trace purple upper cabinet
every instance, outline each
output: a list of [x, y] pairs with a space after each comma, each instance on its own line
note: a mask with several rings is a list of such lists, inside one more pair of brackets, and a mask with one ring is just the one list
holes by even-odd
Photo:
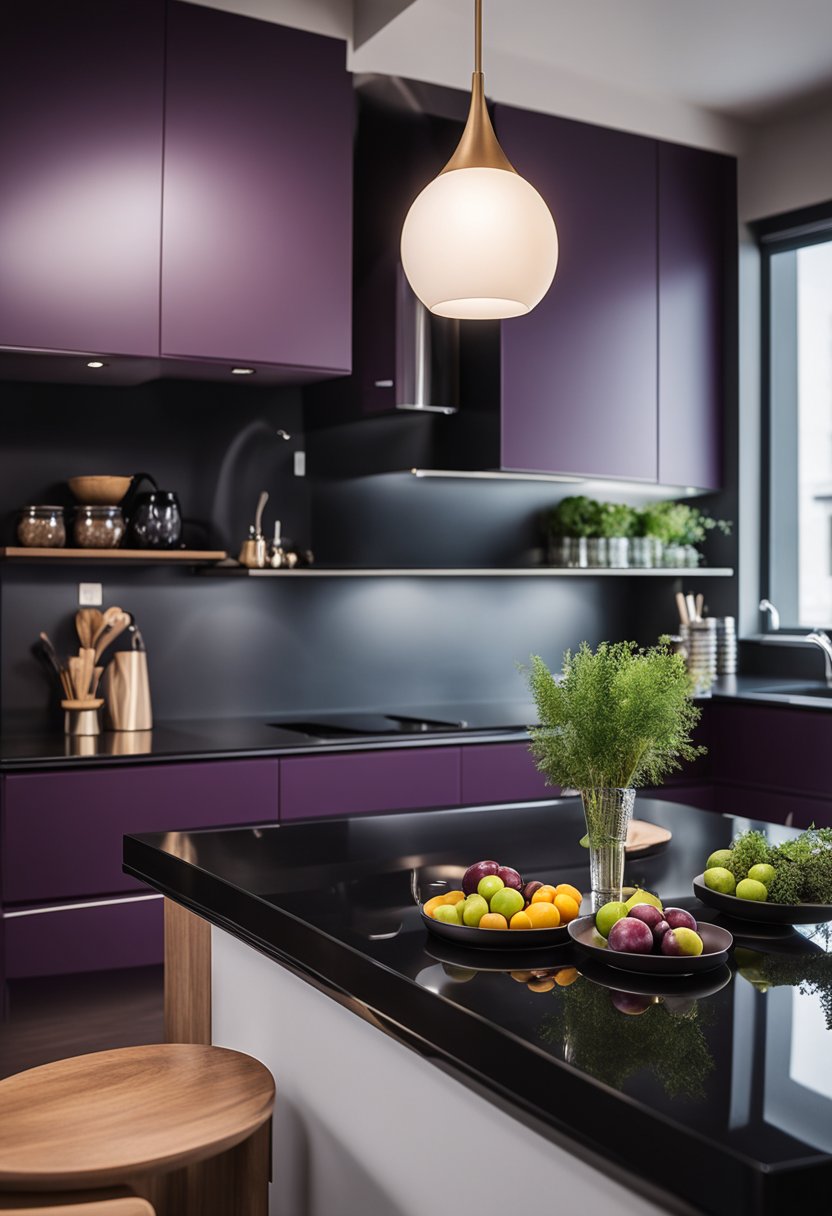
[[559, 265], [550, 292], [530, 315], [502, 323], [502, 468], [655, 481], [657, 476], [656, 259], [656, 143], [649, 139], [498, 105], [495, 109], [495, 130], [513, 165], [544, 195], [556, 222], [560, 246]]
[[351, 357], [351, 267], [353, 98], [343, 42], [190, 4], [174, 2], [169, 5], [165, 131], [162, 284], [162, 356], [308, 369], [312, 374], [349, 372]]
[[5, 6], [0, 46], [0, 346], [23, 349], [108, 353], [144, 357], [158, 357], [159, 283], [163, 107], [164, 0], [47, 0]]
[[722, 480], [722, 427], [727, 311], [725, 301], [736, 266], [736, 163], [728, 157], [660, 142], [658, 166], [659, 220], [659, 481], [665, 484], [718, 490]]

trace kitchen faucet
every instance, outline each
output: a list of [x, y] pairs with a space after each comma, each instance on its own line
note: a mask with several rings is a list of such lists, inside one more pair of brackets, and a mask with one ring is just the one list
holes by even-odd
[[771, 632], [779, 631], [780, 627], [780, 615], [774, 604], [768, 598], [762, 598], [759, 604], [759, 611], [768, 613], [770, 618], [769, 623]]
[[805, 635], [805, 641], [816, 645], [824, 652], [825, 666], [825, 676], [827, 685], [832, 687], [832, 641], [825, 631], [817, 629]]

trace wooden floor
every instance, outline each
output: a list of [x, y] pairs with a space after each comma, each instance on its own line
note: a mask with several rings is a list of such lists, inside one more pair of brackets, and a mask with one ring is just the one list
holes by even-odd
[[159, 966], [116, 971], [12, 981], [8, 983], [6, 1006], [0, 1026], [0, 1078], [60, 1058], [117, 1047], [163, 1042], [163, 968]]

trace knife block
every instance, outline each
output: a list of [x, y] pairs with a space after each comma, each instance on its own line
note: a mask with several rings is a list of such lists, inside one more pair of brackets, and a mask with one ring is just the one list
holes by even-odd
[[116, 651], [104, 674], [104, 692], [106, 700], [107, 726], [114, 731], [143, 731], [152, 729], [152, 714], [146, 651]]

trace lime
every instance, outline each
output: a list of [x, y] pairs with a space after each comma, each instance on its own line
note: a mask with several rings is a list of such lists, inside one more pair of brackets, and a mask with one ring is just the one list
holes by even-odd
[[714, 891], [725, 894], [733, 894], [736, 886], [736, 880], [730, 870], [722, 867], [711, 867], [704, 872], [703, 878], [705, 886]]
[[767, 889], [762, 883], [753, 879], [747, 878], [740, 881], [737, 885], [735, 893], [737, 897], [744, 899], [762, 902], [767, 900]]
[[481, 896], [472, 894], [466, 899], [462, 916], [463, 922], [466, 926], [473, 927], [478, 927], [481, 919], [488, 911], [488, 905], [485, 899]]
[[714, 852], [709, 856], [705, 869], [718, 868], [728, 868], [732, 859], [732, 849], [722, 849]]
[[505, 885], [502, 879], [496, 875], [489, 875], [482, 878], [479, 882], [477, 888], [477, 893], [490, 903], [492, 899]]
[[756, 881], [762, 884], [768, 890], [775, 878], [775, 869], [771, 865], [763, 863], [758, 863], [750, 868], [747, 875], [748, 879]]
[[596, 930], [606, 939], [612, 927], [617, 921], [627, 916], [628, 910], [626, 903], [613, 901], [605, 904], [598, 910], [595, 920]]
[[456, 906], [449, 904], [445, 904], [436, 908], [433, 915], [433, 919], [446, 923], [459, 925], [460, 921]]
[[514, 914], [522, 910], [524, 906], [524, 900], [522, 894], [514, 888], [503, 887], [492, 897], [490, 907], [491, 911], [503, 915], [509, 922]]
[[626, 907], [628, 911], [638, 904], [648, 903], [662, 911], [663, 906], [660, 899], [655, 895], [642, 889], [638, 889], [626, 900]]

